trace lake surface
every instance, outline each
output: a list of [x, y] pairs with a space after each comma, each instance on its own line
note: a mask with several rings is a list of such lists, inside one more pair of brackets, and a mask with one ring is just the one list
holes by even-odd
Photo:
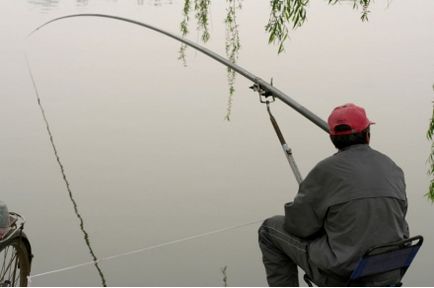
[[[251, 82], [237, 75], [230, 122], [224, 119], [228, 108], [228, 88], [226, 67], [191, 49], [186, 50], [187, 67], [179, 59], [180, 43], [159, 34], [133, 25], [105, 19], [85, 18], [69, 19], [50, 24], [28, 38], [28, 32], [50, 19], [72, 13], [106, 13], [139, 20], [180, 35], [183, 1], [41, 1], [2, 0], [0, 4], [0, 109], [1, 147], [0, 182], [1, 200], [8, 202], [9, 209], [25, 215], [27, 221], [25, 230], [31, 241], [34, 254], [32, 286], [99, 286], [105, 281], [108, 286], [220, 286], [224, 284], [221, 269], [227, 265], [228, 284], [232, 286], [265, 286], [265, 276], [257, 243], [257, 230], [260, 220], [283, 212], [283, 204], [295, 197], [297, 185], [275, 137], [264, 106], [249, 88]], [[236, 14], [241, 44], [238, 64], [264, 79], [273, 78], [275, 86], [324, 119], [335, 106], [351, 101], [365, 107], [370, 118], [377, 123], [372, 129], [372, 146], [390, 156], [405, 171], [409, 204], [408, 219], [412, 235], [423, 234], [426, 242], [404, 280], [406, 286], [433, 286], [434, 206], [424, 197], [429, 181], [426, 163], [430, 150], [425, 134], [432, 111], [434, 72], [434, 1], [406, 1], [378, 2], [370, 7], [369, 23], [360, 21], [360, 10], [353, 10], [351, 2], [330, 6], [324, 1], [312, 2], [308, 9], [308, 20], [303, 27], [291, 33], [284, 53], [277, 56], [277, 46], [267, 45], [268, 35], [264, 30], [269, 14], [269, 1], [245, 1]], [[277, 101], [272, 108], [293, 151], [303, 176], [320, 160], [335, 152], [325, 133], [283, 103]], [[225, 56], [225, 33], [226, 1], [212, 1], [209, 13], [210, 40], [204, 46]], [[70, 185], [71, 199], [56, 160], [26, 65], [24, 51], [28, 57], [59, 157]], [[200, 43], [201, 35], [191, 14], [189, 39]], [[72, 267], [93, 260], [82, 229], [88, 234], [92, 251], [101, 261], [97, 267], [92, 264]], [[212, 234], [206, 233], [255, 221], [259, 223]], [[143, 248], [140, 253], [109, 259], [106, 258]], [[204, 236], [186, 241], [178, 241], [195, 235]]]

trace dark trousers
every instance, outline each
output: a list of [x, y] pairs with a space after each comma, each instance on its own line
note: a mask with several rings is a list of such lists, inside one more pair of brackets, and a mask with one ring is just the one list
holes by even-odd
[[268, 286], [277, 287], [299, 286], [298, 271], [297, 265], [309, 275], [311, 275], [311, 270], [308, 258], [307, 249], [309, 242], [292, 235], [285, 231], [284, 226], [284, 216], [275, 216], [266, 220], [259, 229], [259, 245], [262, 252], [264, 265], [266, 271]]
[[[308, 250], [309, 241], [300, 238], [287, 232], [284, 228], [284, 216], [275, 216], [265, 220], [259, 230], [259, 244], [263, 257], [263, 262], [265, 267], [268, 285], [274, 287], [292, 287], [299, 286], [298, 271], [299, 266], [318, 286], [347, 286], [348, 280], [341, 278], [336, 275], [326, 274], [312, 263], [309, 259]], [[389, 286], [400, 281], [400, 271], [392, 271], [377, 275], [369, 276], [365, 277], [358, 282], [352, 283], [352, 286], [365, 286], [369, 287], [378, 286]]]

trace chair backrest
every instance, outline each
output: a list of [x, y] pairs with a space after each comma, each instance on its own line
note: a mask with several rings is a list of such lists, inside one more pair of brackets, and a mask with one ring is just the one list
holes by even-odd
[[402, 278], [416, 255], [423, 242], [423, 236], [417, 236], [400, 241], [374, 247], [368, 250], [358, 263], [350, 278], [351, 281], [364, 277], [388, 272], [396, 270], [401, 270], [401, 278]]

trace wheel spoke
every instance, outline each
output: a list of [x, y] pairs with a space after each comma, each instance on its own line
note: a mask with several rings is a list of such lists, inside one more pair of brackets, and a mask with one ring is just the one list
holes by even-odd
[[25, 243], [21, 237], [17, 237], [10, 239], [6, 242], [1, 243], [0, 252], [0, 259], [3, 263], [0, 264], [0, 287], [21, 286], [27, 286], [27, 276], [30, 272], [30, 262], [29, 251], [27, 248]]
[[12, 264], [16, 258], [17, 255], [15, 253], [11, 258], [7, 266], [6, 267], [6, 271], [5, 269], [4, 274], [2, 278], [2, 280], [8, 271], [9, 273], [9, 275], [8, 275], [10, 279], [11, 274], [10, 276], [11, 272], [10, 269], [12, 265]]
[[[14, 254], [10, 256], [10, 260], [9, 257], [5, 257], [5, 262], [3, 263], [4, 267], [4, 270], [1, 276], [1, 278], [2, 284], [6, 284], [10, 285], [11, 284], [10, 279], [11, 281], [11, 270], [12, 262], [13, 264], [17, 257], [17, 255], [16, 253], [12, 253]], [[13, 248], [15, 251], [14, 247]], [[8, 246], [7, 248], [9, 248]], [[9, 252], [8, 250], [7, 252]], [[7, 274], [9, 275], [6, 275]]]
[[15, 262], [13, 270], [12, 277], [9, 278], [12, 279], [12, 286], [15, 286], [15, 282], [16, 284], [15, 280], [17, 273], [18, 266], [19, 260], [19, 258], [17, 257], [15, 257]]
[[0, 273], [1, 277], [1, 279], [2, 281], [4, 276], [5, 270], [5, 265], [7, 261], [6, 261], [9, 248], [9, 247], [8, 245], [5, 249], [4, 247], [4, 255], [3, 259], [4, 258], [2, 262], [2, 268]]
[[21, 281], [20, 275], [21, 277], [20, 273], [17, 273], [16, 278], [14, 278], [14, 283], [16, 283], [19, 285], [17, 286], [22, 286], [21, 283], [20, 279]]

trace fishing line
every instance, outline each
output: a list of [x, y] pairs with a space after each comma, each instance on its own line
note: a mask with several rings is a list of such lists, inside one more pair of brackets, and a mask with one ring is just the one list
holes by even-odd
[[257, 220], [251, 222], [223, 228], [182, 238], [149, 246], [118, 254], [101, 258], [97, 260], [85, 262], [78, 264], [65, 267], [33, 275], [29, 276], [29, 280], [52, 274], [73, 270], [78, 268], [87, 266], [105, 261], [112, 260], [123, 257], [136, 254], [143, 253], [143, 252], [161, 248], [173, 245], [192, 240], [216, 234], [229, 231], [238, 229], [260, 223], [265, 220]]
[[77, 203], [73, 197], [73, 194], [62, 162], [55, 144], [54, 139], [39, 93], [31, 68], [27, 55], [25, 54], [26, 65], [32, 82], [37, 102], [41, 112], [55, 157], [58, 164], [67, 190], [71, 201], [73, 203], [74, 211], [80, 223], [80, 228], [83, 233], [85, 241], [93, 260], [86, 262], [57, 269], [29, 276], [28, 275], [29, 284], [32, 279], [52, 274], [68, 271], [87, 266], [94, 265], [97, 270], [102, 282], [103, 286], [107, 286], [104, 275], [99, 265], [101, 262], [144, 252], [196, 239], [212, 235], [261, 223], [264, 220], [258, 220], [246, 223], [219, 229], [174, 240], [153, 245], [98, 259], [95, 254], [91, 246], [89, 236], [84, 227], [84, 222], [82, 217], [79, 212]]
[[[130, 23], [150, 29], [181, 42], [201, 52], [235, 71], [255, 83], [261, 89], [279, 99], [301, 114], [324, 131], [328, 133], [328, 127], [326, 122], [278, 89], [268, 84], [267, 82], [234, 63], [233, 63], [208, 49], [193, 42], [175, 35], [169, 32], [141, 22], [122, 17], [102, 14], [72, 14], [53, 19], [39, 26], [31, 32], [28, 36], [29, 37], [43, 27], [51, 23], [64, 19], [78, 17], [97, 17], [117, 20]], [[53, 137], [46, 117], [28, 61], [27, 62], [28, 68], [30, 73], [40, 109], [43, 116], [53, 149], [58, 163], [62, 173], [63, 178], [78, 218], [87, 243], [93, 259], [93, 261], [83, 263], [54, 270], [34, 275], [28, 278], [29, 279], [60, 272], [66, 271], [93, 264], [102, 273], [98, 265], [100, 262], [155, 249], [219, 233], [259, 223], [263, 220], [261, 220], [224, 228], [175, 240], [154, 245], [112, 256], [106, 257], [98, 260], [90, 246], [88, 235], [84, 230], [83, 219], [79, 215], [76, 203], [72, 197], [72, 193], [61, 161], [54, 143]], [[102, 277], [104, 285], [105, 280]]]
[[62, 175], [63, 181], [68, 192], [69, 197], [72, 203], [75, 214], [79, 221], [80, 228], [83, 234], [86, 245], [93, 260], [92, 262], [95, 266], [101, 279], [102, 284], [105, 288], [107, 285], [106, 280], [102, 271], [98, 264], [98, 260], [93, 250], [90, 242], [89, 235], [86, 230], [84, 226], [84, 222], [82, 217], [79, 212], [77, 203], [74, 198], [65, 170], [64, 166], [59, 155], [58, 150], [55, 144], [53, 134], [50, 127], [39, 93], [33, 74], [31, 68], [27, 55], [28, 54], [24, 54], [25, 58], [27, 67], [33, 86], [38, 105], [44, 121], [49, 138], [54, 154]]

